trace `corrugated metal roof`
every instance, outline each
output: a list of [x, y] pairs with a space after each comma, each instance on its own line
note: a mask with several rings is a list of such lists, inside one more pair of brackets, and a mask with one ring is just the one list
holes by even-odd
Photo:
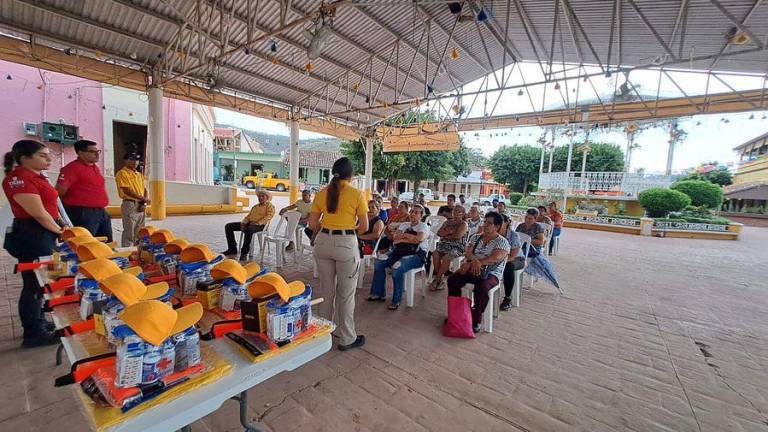
[[[449, 93], [457, 86], [479, 79], [492, 70], [513, 62], [511, 53], [523, 60], [563, 61], [635, 66], [679, 56], [679, 67], [709, 68], [714, 60], [697, 58], [717, 55], [726, 44], [725, 35], [735, 26], [711, 0], [632, 0], [672, 52], [671, 56], [644, 23], [629, 0], [620, 1], [621, 59], [618, 50], [619, 33], [616, 25], [610, 59], [608, 55], [614, 2], [603, 0], [517, 0], [490, 0], [474, 3], [490, 17], [485, 23], [472, 20], [477, 11], [465, 2], [462, 19], [458, 22], [445, 3], [405, 0], [355, 1], [337, 8], [332, 31], [320, 58], [312, 61], [312, 73], [306, 72], [308, 41], [303, 34], [311, 26], [308, 22], [254, 45], [251, 56], [240, 50], [215, 65], [208, 60], [247, 41], [248, 19], [253, 20], [253, 39], [281, 26], [278, 0], [236, 0], [225, 2], [224, 20], [219, 16], [221, 1], [201, 0], [202, 20], [198, 20], [196, 2], [183, 0], [5, 0], [0, 3], [0, 26], [37, 35], [39, 44], [47, 40], [67, 43], [144, 65], [174, 61], [173, 75], [204, 62], [190, 77], [204, 82], [211, 76], [220, 78], [231, 91], [305, 108], [354, 122], [371, 123], [398, 110], [381, 104], [424, 97], [425, 84], [431, 84], [437, 93]], [[757, 46], [765, 43], [768, 30], [768, 2], [755, 6], [754, 0], [720, 0], [720, 4], [739, 22], [750, 16], [744, 27], [761, 40], [728, 46], [714, 69], [764, 73], [768, 68], [768, 57]], [[294, 0], [287, 22], [318, 12], [322, 0]], [[678, 18], [682, 4], [688, 4], [683, 45]], [[213, 36], [205, 42], [201, 61], [198, 30]], [[181, 56], [174, 40], [185, 22], [182, 38]], [[277, 42], [276, 64], [272, 64], [271, 39]], [[399, 39], [399, 60], [389, 55]], [[369, 103], [375, 106], [360, 115], [347, 110], [367, 108]], [[331, 100], [317, 103], [327, 93]], [[558, 20], [554, 20], [556, 4], [559, 8]], [[752, 51], [732, 56], [729, 52]], [[428, 36], [422, 34], [430, 21]], [[451, 59], [454, 48], [460, 57]], [[509, 14], [509, 31], [504, 35]], [[350, 106], [345, 105], [349, 91]], [[345, 78], [349, 70], [349, 87]], [[533, 40], [529, 40], [526, 24]], [[406, 74], [412, 78], [404, 83]]]

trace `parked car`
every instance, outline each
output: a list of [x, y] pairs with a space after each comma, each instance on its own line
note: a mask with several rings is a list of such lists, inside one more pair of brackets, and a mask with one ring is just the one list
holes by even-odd
[[249, 189], [261, 188], [266, 189], [275, 189], [281, 192], [285, 191], [289, 189], [290, 181], [289, 179], [282, 179], [277, 177], [271, 173], [259, 173], [258, 175], [252, 176], [244, 176], [242, 179], [242, 183]]
[[511, 201], [503, 195], [499, 194], [492, 194], [486, 197], [481, 197], [479, 201], [482, 206], [488, 206], [492, 205], [492, 200], [497, 200], [504, 203], [508, 206], [511, 205]]
[[[434, 199], [433, 193], [432, 193], [431, 189], [425, 188], [420, 188], [418, 193], [424, 194], [425, 201], [430, 201]], [[404, 201], [414, 201], [414, 193], [411, 191], [408, 192], [404, 192], [399, 195], [399, 200]]]

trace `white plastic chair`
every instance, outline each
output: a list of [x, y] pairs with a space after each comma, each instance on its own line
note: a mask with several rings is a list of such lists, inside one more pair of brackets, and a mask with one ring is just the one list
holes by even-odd
[[426, 289], [427, 281], [426, 270], [424, 266], [413, 269], [405, 273], [404, 278], [404, 289], [406, 296], [406, 306], [410, 308], [414, 306], [415, 276], [420, 273], [422, 274], [421, 282], [422, 288], [422, 297], [426, 296]]
[[544, 244], [542, 247], [542, 252], [544, 255], [548, 255], [548, 246], [554, 229], [553, 226], [547, 223], [540, 223], [540, 224], [544, 229], [545, 233], [544, 234]]
[[519, 308], [521, 299], [521, 288], [522, 288], [524, 272], [528, 262], [527, 257], [530, 246], [531, 238], [528, 234], [518, 233], [517, 234], [522, 244], [522, 251], [524, 259], [524, 266], [520, 269], [514, 271], [514, 287], [512, 293], [512, 305]]
[[[493, 319], [499, 315], [500, 297], [498, 293], [501, 285], [501, 281], [488, 291], [489, 301], [487, 306], [483, 314], [482, 324], [484, 332], [492, 333], [493, 327]], [[474, 288], [474, 284], [465, 284], [462, 288], [462, 296], [470, 299], [473, 305], [474, 303], [474, 298], [473, 294]]]
[[426, 222], [430, 227], [431, 234], [429, 241], [429, 253], [435, 250], [438, 239], [437, 233], [440, 229], [447, 219], [445, 217], [437, 215], [434, 215], [427, 217]]
[[[296, 235], [295, 236], [296, 228], [301, 217], [301, 212], [291, 211], [285, 213], [281, 216], [277, 226], [273, 234], [266, 233], [261, 250], [260, 262], [264, 262], [264, 254], [270, 243], [274, 243], [276, 247], [276, 267], [280, 268], [285, 260], [284, 252], [286, 247], [290, 242], [295, 241]], [[294, 261], [298, 266], [298, 247], [294, 247]]]
[[378, 250], [380, 242], [384, 238], [386, 234], [383, 230], [376, 243], [371, 254], [363, 256], [359, 264], [357, 284], [357, 289], [361, 289], [363, 286], [363, 280], [367, 269], [370, 265], [372, 261], [373, 263], [378, 257]]
[[[262, 231], [254, 233], [252, 239], [249, 249], [248, 256], [251, 260], [255, 255], [254, 249], [257, 243], [261, 251], [263, 251], [265, 234], [267, 233], [270, 227], [271, 222], [266, 225]], [[237, 249], [240, 250], [244, 240], [245, 233], [241, 231]]]

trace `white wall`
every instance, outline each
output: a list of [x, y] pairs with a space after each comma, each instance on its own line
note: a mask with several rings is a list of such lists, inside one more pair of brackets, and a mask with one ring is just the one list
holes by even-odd
[[104, 160], [104, 174], [107, 176], [115, 176], [113, 164], [114, 156], [113, 129], [113, 121], [118, 121], [135, 124], [144, 125], [148, 125], [148, 106], [146, 94], [137, 91], [105, 85], [102, 85], [102, 100], [104, 109], [102, 118], [103, 126], [103, 137], [104, 151], [101, 158]]
[[190, 154], [190, 182], [198, 184], [213, 184], [213, 147], [214, 135], [213, 131], [214, 123], [213, 111], [207, 107], [199, 105], [193, 105], [192, 112]]

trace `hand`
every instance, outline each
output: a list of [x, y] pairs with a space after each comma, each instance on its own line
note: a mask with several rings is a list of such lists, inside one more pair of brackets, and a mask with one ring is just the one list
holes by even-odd
[[471, 274], [475, 276], [479, 276], [481, 273], [481, 265], [479, 261], [480, 260], [473, 260], [470, 265], [471, 265]]

